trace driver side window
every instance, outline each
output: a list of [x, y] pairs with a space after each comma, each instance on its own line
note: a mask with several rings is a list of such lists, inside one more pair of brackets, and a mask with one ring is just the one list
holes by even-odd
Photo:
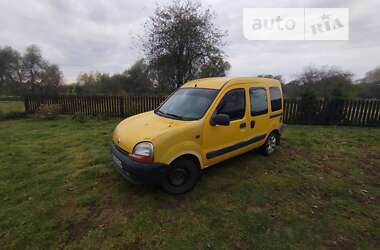
[[231, 121], [234, 120], [242, 119], [244, 117], [245, 113], [245, 90], [241, 88], [242, 89], [236, 89], [232, 90], [225, 94], [225, 95], [219, 104], [216, 110], [216, 114], [224, 114], [229, 115]]

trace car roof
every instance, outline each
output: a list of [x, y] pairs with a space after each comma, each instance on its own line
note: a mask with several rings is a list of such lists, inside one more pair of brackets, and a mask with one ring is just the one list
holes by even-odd
[[192, 88], [196, 87], [200, 88], [219, 89], [223, 88], [225, 86], [229, 86], [229, 85], [246, 83], [249, 84], [253, 84], [258, 83], [272, 85], [272, 84], [276, 85], [280, 84], [278, 80], [268, 78], [256, 77], [213, 77], [209, 78], [203, 78], [190, 81], [184, 84], [181, 88]]

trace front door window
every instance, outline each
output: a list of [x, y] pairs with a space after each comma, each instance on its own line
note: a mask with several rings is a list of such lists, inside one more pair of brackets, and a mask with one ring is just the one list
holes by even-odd
[[244, 89], [235, 89], [230, 91], [223, 97], [223, 98], [218, 107], [216, 110], [216, 114], [224, 114], [228, 115], [231, 121], [236, 120], [242, 119], [244, 117], [245, 113], [245, 93]]

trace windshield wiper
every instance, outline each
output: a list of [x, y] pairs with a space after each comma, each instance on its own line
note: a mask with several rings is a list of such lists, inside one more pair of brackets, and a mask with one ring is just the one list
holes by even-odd
[[159, 110], [157, 110], [157, 113], [162, 115], [165, 116], [174, 118], [182, 120], [185, 120], [185, 118], [181, 116], [175, 114], [167, 113], [163, 112]]
[[179, 119], [184, 120], [184, 117], [174, 114], [169, 113], [165, 113], [166, 115]]

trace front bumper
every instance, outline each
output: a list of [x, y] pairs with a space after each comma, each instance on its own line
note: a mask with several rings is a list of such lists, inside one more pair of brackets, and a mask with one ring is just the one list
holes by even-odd
[[127, 153], [119, 148], [113, 143], [111, 145], [111, 149], [113, 164], [115, 168], [119, 173], [122, 176], [129, 181], [136, 184], [140, 183], [151, 184], [159, 184], [166, 173], [167, 169], [167, 165], [160, 163], [141, 163], [133, 160], [129, 157]]

